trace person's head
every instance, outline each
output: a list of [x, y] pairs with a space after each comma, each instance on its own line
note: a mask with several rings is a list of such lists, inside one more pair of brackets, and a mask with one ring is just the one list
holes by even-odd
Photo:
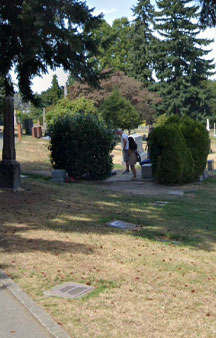
[[129, 143], [129, 149], [133, 150], [137, 150], [137, 145], [135, 141], [134, 142], [134, 138], [130, 136], [128, 139]]
[[118, 128], [117, 131], [117, 135], [119, 135], [121, 137], [123, 133], [122, 129]]

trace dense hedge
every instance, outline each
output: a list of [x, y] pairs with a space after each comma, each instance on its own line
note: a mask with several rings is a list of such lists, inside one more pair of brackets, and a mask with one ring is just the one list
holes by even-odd
[[152, 161], [153, 177], [159, 182], [163, 184], [167, 184], [182, 183], [194, 181], [202, 174], [205, 168], [208, 154], [209, 152], [209, 138], [208, 133], [204, 126], [199, 122], [187, 117], [172, 116], [164, 122], [161, 126], [155, 128], [151, 134], [149, 142], [150, 150], [150, 154]]
[[76, 179], [86, 178], [87, 179], [103, 179], [107, 177], [111, 174], [112, 166], [112, 158], [110, 153], [114, 146], [114, 140], [113, 133], [110, 129], [106, 128], [105, 124], [97, 119], [97, 117], [90, 114], [77, 114], [73, 116], [67, 116], [55, 120], [50, 129], [51, 139], [50, 152], [51, 150], [51, 162], [54, 168], [59, 169], [65, 169], [68, 173], [68, 174]]
[[151, 151], [150, 154], [152, 162], [152, 166], [153, 174], [155, 180], [162, 184], [169, 184], [182, 183], [190, 180], [190, 174], [194, 167], [194, 163], [192, 158], [191, 153], [187, 147], [185, 140], [183, 136], [178, 129], [174, 126], [168, 125], [164, 125], [153, 130], [150, 136], [150, 147]]

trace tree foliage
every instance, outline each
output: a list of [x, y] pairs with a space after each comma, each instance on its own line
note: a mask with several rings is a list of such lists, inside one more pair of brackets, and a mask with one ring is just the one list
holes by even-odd
[[100, 115], [101, 115], [107, 124], [108, 125], [113, 128], [120, 128], [130, 130], [134, 128], [137, 128], [140, 122], [140, 115], [132, 105], [129, 100], [126, 99], [121, 96], [118, 90], [114, 90], [110, 96], [104, 100], [104, 101], [99, 108]]
[[213, 27], [211, 26], [216, 26], [216, 0], [199, 0], [200, 3], [202, 7], [201, 8], [201, 13], [200, 15], [201, 23], [205, 25], [206, 26]]
[[0, 74], [4, 79], [4, 83], [7, 95], [12, 92], [12, 87], [7, 79], [8, 74], [14, 67], [17, 74], [19, 89], [27, 101], [28, 100], [34, 99], [31, 89], [31, 81], [34, 76], [47, 73], [49, 66], [52, 70], [61, 65], [65, 70], [69, 70], [77, 79], [83, 80], [84, 79], [93, 84], [97, 84], [97, 77], [95, 72], [94, 63], [89, 61], [92, 55], [96, 55], [97, 49], [97, 42], [91, 38], [91, 31], [97, 27], [101, 20], [101, 16], [95, 17], [92, 13], [93, 10], [88, 8], [85, 2], [74, 0], [30, 0], [26, 1], [14, 0], [1, 0], [0, 13]]
[[152, 55], [152, 45], [156, 39], [153, 34], [151, 28], [153, 20], [154, 12], [154, 8], [151, 4], [150, 0], [139, 0], [136, 6], [132, 7], [133, 14], [135, 18], [132, 32], [131, 45], [130, 55], [131, 63], [131, 69], [130, 74], [136, 79], [147, 85], [153, 82], [152, 72], [153, 70]]
[[69, 88], [69, 98], [72, 99], [83, 96], [94, 101], [98, 108], [106, 98], [111, 95], [112, 91], [117, 88], [122, 96], [129, 100], [130, 102], [136, 109], [140, 114], [142, 120], [146, 120], [148, 124], [152, 124], [154, 119], [155, 113], [154, 105], [162, 100], [157, 93], [151, 92], [146, 88], [144, 88], [142, 83], [134, 79], [129, 77], [122, 72], [114, 72], [111, 76], [105, 79], [100, 82], [100, 89], [96, 89], [86, 84], [76, 83]]
[[156, 12], [155, 21], [155, 28], [161, 36], [161, 40], [155, 46], [155, 52], [154, 56], [155, 66], [155, 72], [158, 79], [157, 87], [163, 99], [162, 103], [159, 107], [159, 112], [164, 113], [173, 114], [171, 113], [186, 114], [195, 117], [201, 117], [210, 113], [209, 102], [209, 94], [202, 85], [203, 80], [207, 79], [208, 75], [211, 75], [214, 68], [212, 64], [212, 60], [208, 60], [203, 57], [208, 54], [209, 50], [204, 49], [212, 41], [208, 39], [203, 39], [196, 37], [200, 32], [201, 27], [194, 21], [198, 15], [198, 7], [190, 4], [190, 0], [158, 0], [157, 5], [160, 10]]
[[45, 107], [47, 107], [51, 105], [55, 105], [59, 99], [63, 96], [63, 88], [60, 87], [58, 83], [58, 80], [56, 75], [54, 75], [52, 79], [52, 83], [50, 88], [48, 90], [44, 91], [39, 95], [41, 100], [40, 106]]
[[101, 70], [109, 68], [115, 71], [123, 71], [127, 74], [131, 68], [131, 64], [129, 56], [129, 51], [131, 47], [131, 42], [132, 27], [129, 21], [126, 17], [123, 17], [118, 19], [114, 20], [112, 25], [110, 25], [105, 21], [95, 30], [93, 35], [97, 41], [99, 41], [98, 47], [100, 54], [97, 59], [97, 69]]
[[57, 102], [55, 106], [52, 107], [51, 106], [46, 115], [46, 120], [49, 126], [58, 118], [62, 118], [66, 116], [72, 116], [78, 113], [87, 114], [92, 114], [96, 115], [97, 110], [94, 104], [94, 101], [86, 99], [82, 97], [74, 100], [70, 100], [66, 98], [61, 99]]

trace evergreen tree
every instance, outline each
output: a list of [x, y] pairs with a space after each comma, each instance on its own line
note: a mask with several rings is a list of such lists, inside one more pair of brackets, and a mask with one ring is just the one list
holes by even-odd
[[68, 70], [78, 79], [85, 80], [93, 84], [97, 84], [98, 77], [93, 64], [89, 61], [91, 56], [97, 54], [97, 42], [92, 40], [91, 31], [96, 28], [101, 21], [101, 16], [95, 17], [92, 15], [93, 9], [89, 9], [85, 1], [69, 0], [30, 0], [26, 1], [14, 0], [0, 0], [0, 74], [4, 79], [4, 85], [7, 95], [13, 94], [13, 87], [7, 79], [9, 73], [14, 66], [17, 76], [19, 89], [26, 100], [33, 100], [34, 98], [31, 88], [31, 81], [34, 76], [47, 73], [49, 67], [53, 70], [61, 66], [66, 70]]
[[130, 50], [131, 46], [131, 34], [132, 28], [129, 21], [126, 17], [121, 17], [123, 18], [116, 19], [111, 26], [105, 21], [101, 24], [99, 28], [94, 31], [94, 36], [97, 41], [99, 41], [98, 47], [100, 54], [97, 58], [97, 70], [107, 69], [111, 69], [115, 71], [123, 71], [127, 74], [130, 67], [130, 63], [128, 51]]
[[130, 75], [136, 79], [147, 85], [153, 81], [152, 74], [152, 55], [151, 57], [152, 43], [156, 38], [153, 36], [151, 27], [153, 19], [154, 12], [154, 8], [151, 4], [150, 0], [139, 0], [136, 6], [132, 7], [133, 15], [135, 16], [132, 37], [132, 47], [130, 52], [131, 66]]
[[211, 26], [216, 26], [216, 0], [199, 0], [200, 3], [202, 7], [201, 8], [201, 13], [200, 18], [202, 23], [206, 26], [213, 27]]
[[163, 100], [162, 104], [158, 107], [160, 113], [166, 113], [170, 114], [174, 113], [185, 114], [198, 118], [210, 114], [210, 108], [208, 104], [209, 99], [208, 92], [202, 85], [203, 81], [207, 79], [214, 67], [211, 60], [203, 59], [210, 51], [202, 48], [208, 46], [213, 40], [197, 38], [202, 27], [198, 24], [196, 19], [199, 15], [198, 11], [198, 7], [194, 5], [190, 5], [191, 1], [187, 0], [158, 0], [157, 5], [159, 9], [155, 14], [155, 28], [162, 37], [155, 46], [154, 60], [155, 64], [155, 72], [158, 80], [157, 87]]
[[63, 89], [59, 86], [57, 77], [58, 76], [54, 75], [52, 81], [51, 87], [47, 90], [41, 93], [40, 97], [41, 99], [41, 107], [46, 107], [51, 105], [55, 105], [59, 99], [63, 96]]

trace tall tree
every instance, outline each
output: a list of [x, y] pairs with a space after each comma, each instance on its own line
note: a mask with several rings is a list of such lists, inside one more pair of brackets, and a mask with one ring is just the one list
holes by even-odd
[[[77, 79], [84, 80], [92, 84], [97, 84], [98, 80], [98, 75], [95, 70], [94, 64], [89, 58], [97, 53], [97, 42], [91, 37], [91, 31], [96, 28], [101, 21], [101, 16], [94, 17], [92, 13], [93, 9], [89, 9], [84, 1], [74, 0], [0, 0], [0, 78], [3, 78], [6, 97], [4, 112], [4, 135], [3, 160], [0, 164], [0, 184], [5, 184], [12, 188], [19, 186], [19, 165], [14, 166], [15, 157], [13, 114], [13, 101], [10, 96], [13, 95], [13, 86], [8, 79], [9, 72], [14, 68], [17, 75], [19, 91], [26, 100], [34, 100], [34, 96], [31, 89], [31, 81], [34, 76], [43, 74], [48, 72], [49, 67], [53, 70], [57, 67], [62, 66], [65, 70], [69, 70]], [[7, 183], [5, 183], [5, 174], [7, 178]]]
[[96, 43], [91, 37], [91, 32], [93, 28], [97, 27], [100, 22], [100, 17], [95, 17], [91, 14], [93, 10], [88, 8], [85, 2], [81, 2], [77, 0], [31, 0], [27, 1], [23, 0], [0, 0], [0, 75], [5, 78], [5, 84], [7, 92], [11, 92], [11, 85], [7, 80], [7, 76], [14, 65], [18, 78], [18, 83], [20, 91], [28, 100], [33, 98], [32, 92], [30, 88], [32, 77], [48, 71], [49, 66], [52, 70], [61, 65], [66, 70], [70, 70], [77, 78], [86, 79], [94, 84], [96, 79], [92, 63], [88, 62], [90, 56], [96, 53], [97, 48]]
[[57, 77], [58, 76], [54, 75], [52, 81], [51, 87], [47, 90], [42, 92], [40, 96], [41, 102], [41, 107], [46, 107], [51, 105], [55, 105], [59, 99], [63, 96], [63, 89], [59, 86]]
[[134, 79], [129, 77], [122, 72], [118, 72], [114, 72], [108, 79], [103, 79], [100, 83], [100, 89], [95, 89], [86, 84], [76, 83], [69, 88], [69, 98], [73, 100], [74, 99], [80, 97], [84, 97], [90, 99], [94, 101], [96, 106], [100, 107], [104, 100], [108, 98], [115, 89], [118, 89], [120, 95], [129, 100], [139, 113], [142, 120], [146, 120], [148, 124], [152, 124], [154, 120], [155, 114], [156, 112], [153, 106], [157, 104], [162, 100], [156, 92], [151, 92], [146, 88], [144, 88], [142, 83]]
[[202, 7], [201, 8], [201, 13], [200, 18], [202, 23], [206, 26], [213, 27], [211, 26], [216, 26], [216, 0], [199, 0], [200, 3]]
[[135, 18], [134, 21], [134, 27], [132, 35], [132, 45], [130, 53], [131, 63], [131, 69], [130, 74], [136, 79], [147, 85], [153, 82], [152, 73], [153, 68], [151, 50], [152, 52], [152, 44], [156, 38], [152, 35], [152, 25], [154, 14], [154, 8], [151, 4], [150, 0], [139, 0], [136, 6], [132, 7], [133, 14]]
[[158, 79], [157, 87], [161, 96], [163, 101], [159, 108], [159, 113], [178, 113], [182, 114], [184, 113], [197, 118], [210, 113], [208, 102], [209, 101], [208, 92], [202, 85], [203, 81], [207, 79], [215, 67], [212, 63], [213, 60], [208, 60], [204, 57], [210, 52], [206, 48], [213, 40], [197, 38], [201, 28], [197, 21], [199, 14], [197, 6], [191, 4], [191, 0], [158, 0], [157, 5], [159, 9], [155, 14], [155, 28], [162, 38], [155, 46], [156, 50], [154, 55], [155, 67], [155, 72]]
[[130, 50], [131, 46], [131, 36], [132, 28], [129, 21], [126, 17], [124, 17], [114, 20], [111, 27], [105, 20], [98, 29], [95, 30], [94, 35], [99, 43], [98, 48], [99, 46], [100, 55], [98, 58], [97, 66], [99, 70], [106, 69], [110, 68], [115, 71], [119, 70], [128, 73], [130, 67], [130, 63], [128, 51]]

